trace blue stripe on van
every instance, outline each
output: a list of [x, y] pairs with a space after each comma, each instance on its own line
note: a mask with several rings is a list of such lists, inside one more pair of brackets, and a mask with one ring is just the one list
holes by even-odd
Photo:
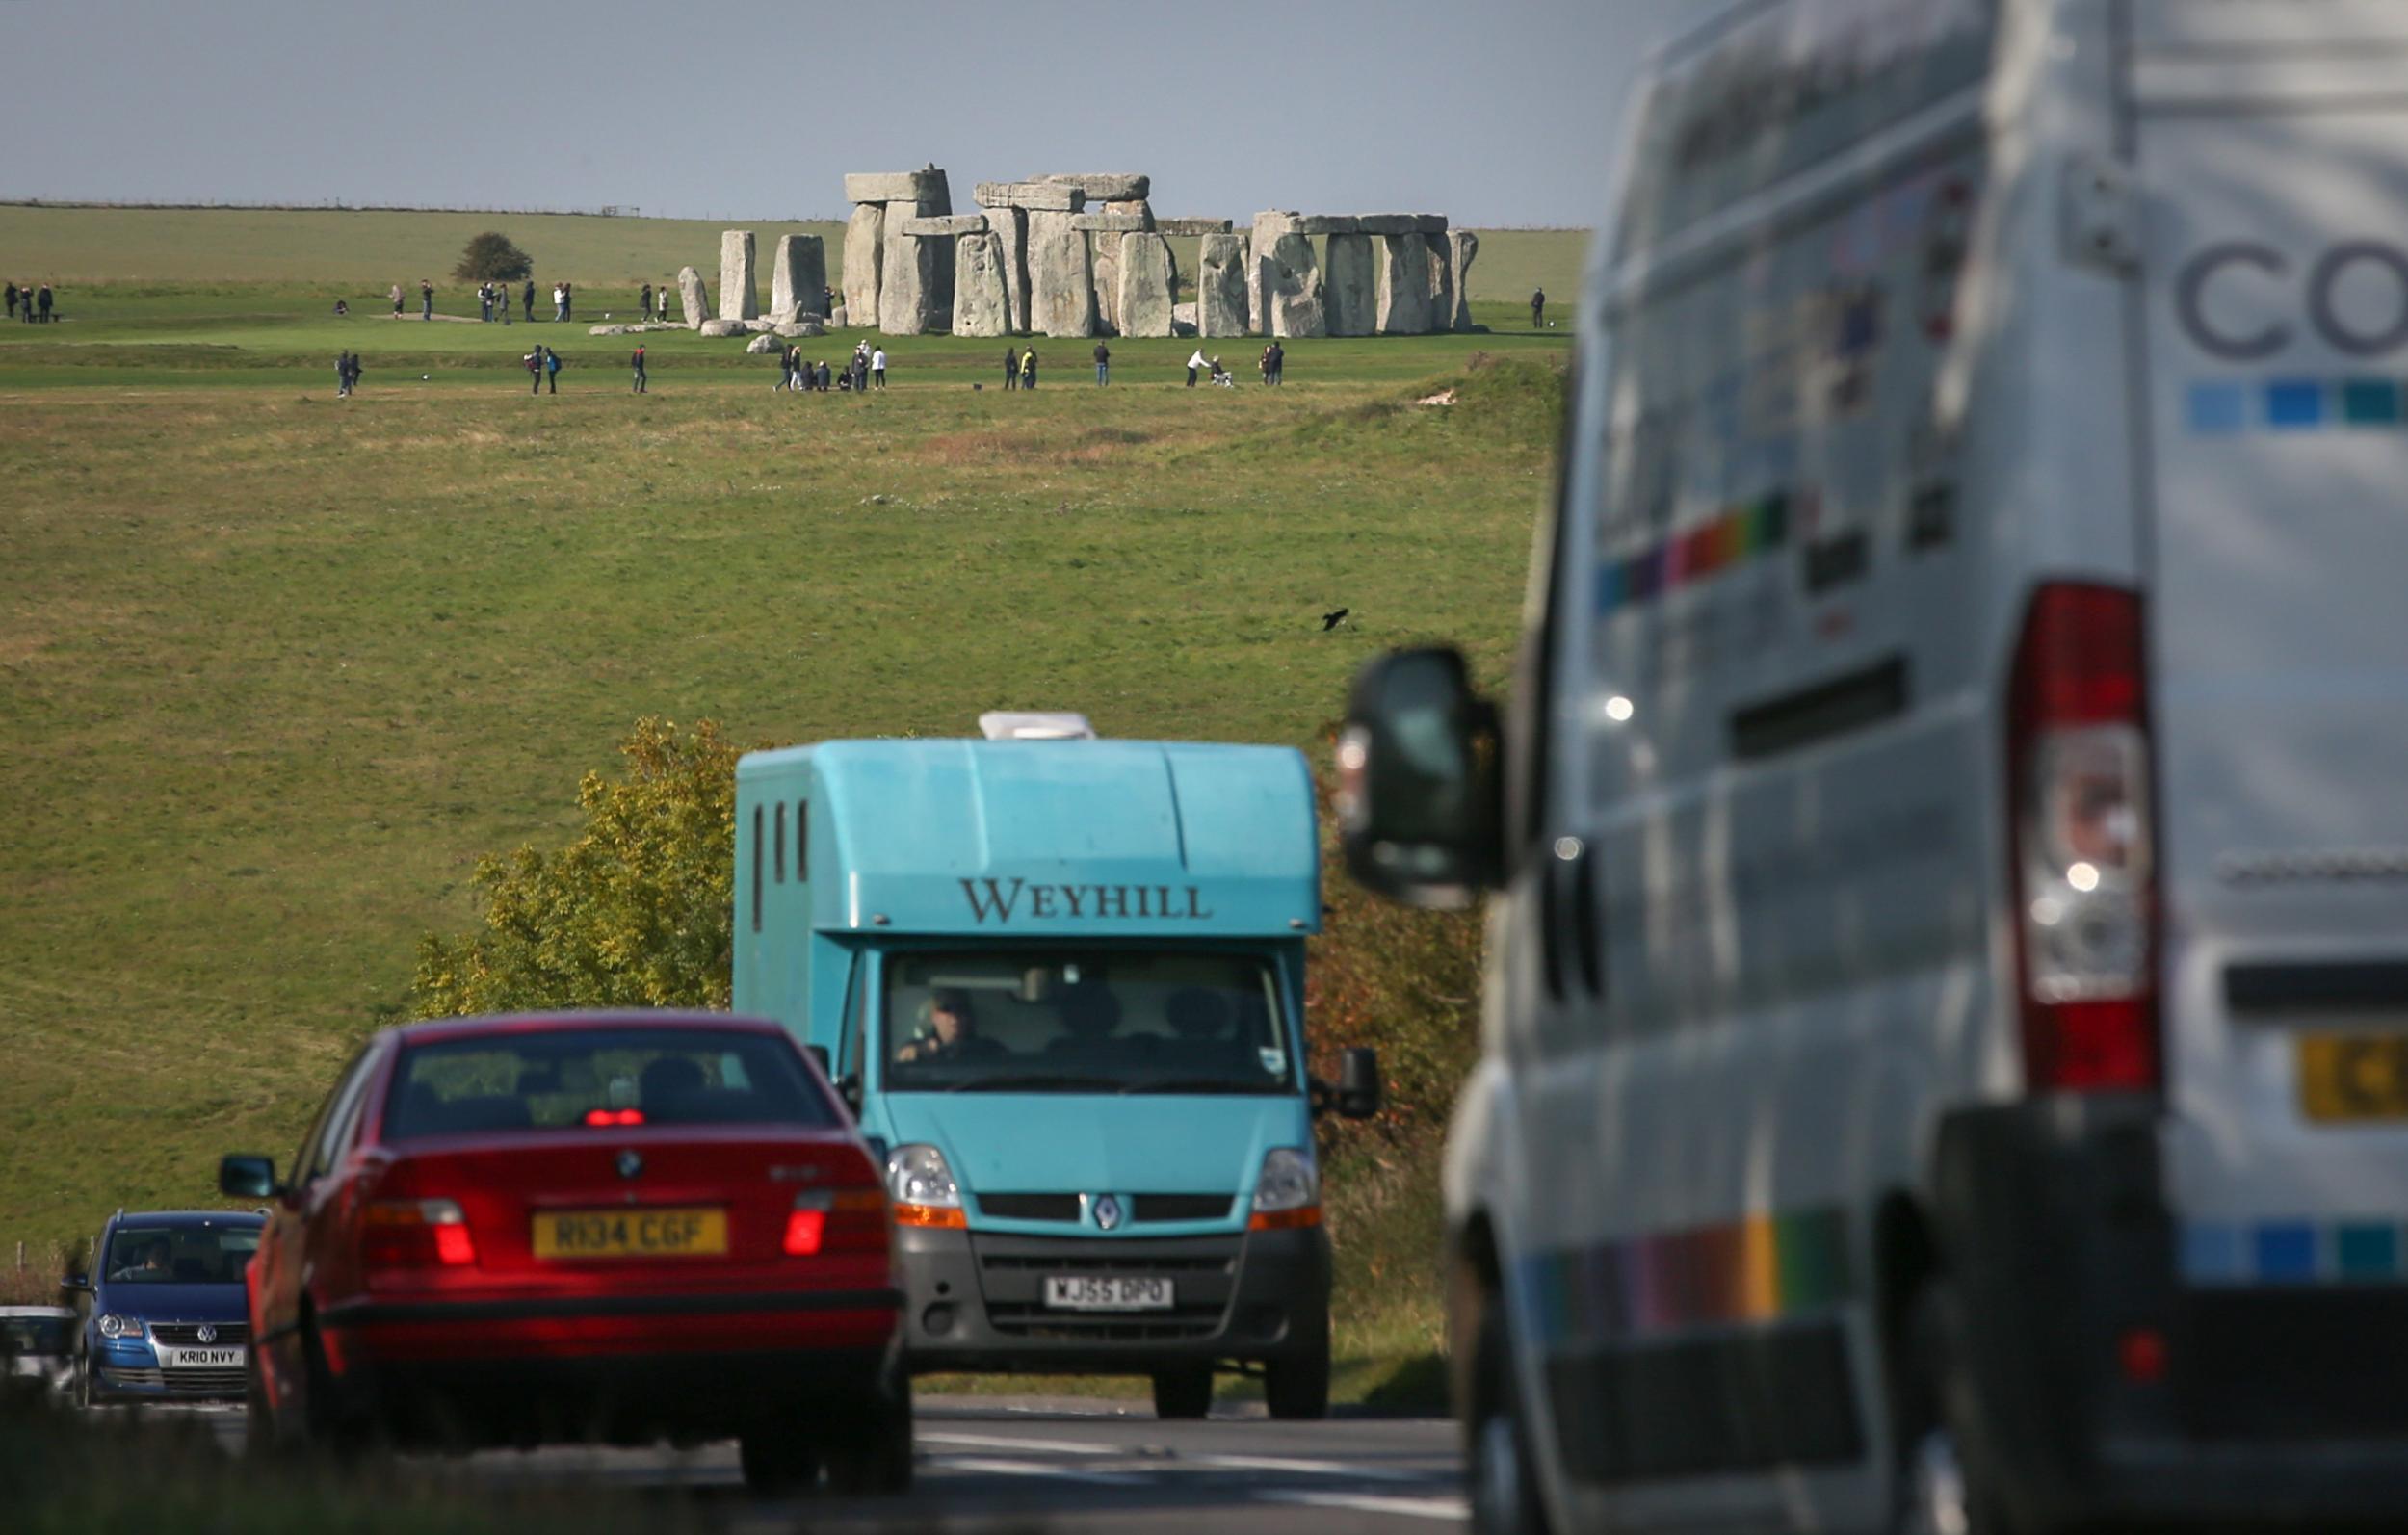
[[2250, 1222], [2186, 1222], [2181, 1235], [2181, 1268], [2186, 1283], [2202, 1287], [2398, 1284], [2408, 1280], [2408, 1230], [2400, 1222], [2374, 1220], [2329, 1222], [2291, 1219]]
[[2184, 401], [2185, 426], [2193, 436], [2229, 437], [2259, 431], [2293, 433], [2333, 429], [2392, 431], [2408, 426], [2408, 383], [2397, 377], [2350, 376], [2332, 378], [2287, 377], [2248, 381], [2229, 379], [2199, 380], [2186, 385]]

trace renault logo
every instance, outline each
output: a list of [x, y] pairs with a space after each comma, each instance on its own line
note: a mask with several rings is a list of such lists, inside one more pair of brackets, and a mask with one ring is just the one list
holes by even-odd
[[619, 1152], [615, 1159], [615, 1169], [623, 1179], [633, 1180], [641, 1175], [644, 1167], [643, 1159], [638, 1152], [628, 1149]]
[[217, 1328], [213, 1325], [203, 1324], [197, 1329], [196, 1336], [198, 1341], [203, 1344], [215, 1343], [218, 1336]]
[[1116, 1229], [1123, 1219], [1123, 1210], [1118, 1200], [1113, 1195], [1107, 1194], [1095, 1197], [1092, 1206], [1095, 1222], [1099, 1229], [1108, 1232]]

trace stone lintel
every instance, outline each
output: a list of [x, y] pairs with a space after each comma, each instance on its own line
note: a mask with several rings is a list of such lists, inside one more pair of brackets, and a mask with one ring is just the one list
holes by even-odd
[[1042, 177], [1046, 182], [1076, 187], [1091, 201], [1136, 201], [1148, 199], [1150, 193], [1150, 176], [1137, 173], [1062, 173]]
[[1157, 219], [1155, 230], [1166, 236], [1191, 237], [1231, 232], [1234, 226], [1232, 221], [1202, 218], [1183, 218], [1179, 219]]
[[1072, 228], [1087, 233], [1137, 233], [1149, 232], [1149, 221], [1144, 216], [1136, 214], [1083, 213], [1073, 216]]
[[947, 196], [947, 176], [942, 169], [930, 169], [904, 172], [883, 173], [848, 173], [844, 178], [847, 201], [856, 204], [935, 200]]
[[924, 238], [944, 238], [987, 232], [989, 225], [984, 214], [960, 215], [911, 218], [902, 221], [900, 228], [903, 235]]
[[1075, 186], [1045, 182], [1019, 182], [1015, 183], [979, 183], [975, 189], [975, 202], [985, 208], [1016, 207], [1031, 211], [1078, 212], [1084, 208], [1086, 194]]

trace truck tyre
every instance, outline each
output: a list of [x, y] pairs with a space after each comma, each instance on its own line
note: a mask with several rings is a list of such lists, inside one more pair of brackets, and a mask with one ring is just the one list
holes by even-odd
[[821, 1464], [818, 1448], [804, 1433], [789, 1424], [762, 1425], [743, 1434], [739, 1439], [740, 1466], [746, 1489], [760, 1496], [788, 1496], [810, 1491], [818, 1481]]
[[1893, 1340], [1891, 1405], [1896, 1428], [1892, 1535], [2012, 1535], [2013, 1528], [1986, 1478], [1968, 1463], [1950, 1406], [1964, 1389], [1955, 1376], [1949, 1342], [1950, 1295], [1943, 1285], [1931, 1284], [1917, 1296], [1907, 1315], [1904, 1338]]
[[1155, 1372], [1152, 1378], [1154, 1405], [1158, 1418], [1165, 1420], [1205, 1418], [1212, 1404], [1213, 1380], [1210, 1366], [1175, 1367]]
[[1315, 1345], [1299, 1353], [1271, 1359], [1266, 1365], [1265, 1385], [1268, 1410], [1272, 1418], [1286, 1420], [1318, 1420], [1327, 1416], [1331, 1364], [1325, 1330]]
[[1501, 1297], [1489, 1296], [1476, 1343], [1466, 1424], [1469, 1498], [1473, 1535], [1546, 1535], [1548, 1524], [1515, 1382]]

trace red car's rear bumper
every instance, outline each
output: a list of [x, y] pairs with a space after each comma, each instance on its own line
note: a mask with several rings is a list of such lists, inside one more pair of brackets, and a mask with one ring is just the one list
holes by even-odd
[[445, 1296], [441, 1298], [364, 1299], [336, 1303], [319, 1314], [329, 1366], [339, 1375], [354, 1367], [381, 1368], [446, 1360], [555, 1359], [584, 1356], [880, 1348], [897, 1336], [902, 1295], [891, 1288], [862, 1289], [682, 1294]]

